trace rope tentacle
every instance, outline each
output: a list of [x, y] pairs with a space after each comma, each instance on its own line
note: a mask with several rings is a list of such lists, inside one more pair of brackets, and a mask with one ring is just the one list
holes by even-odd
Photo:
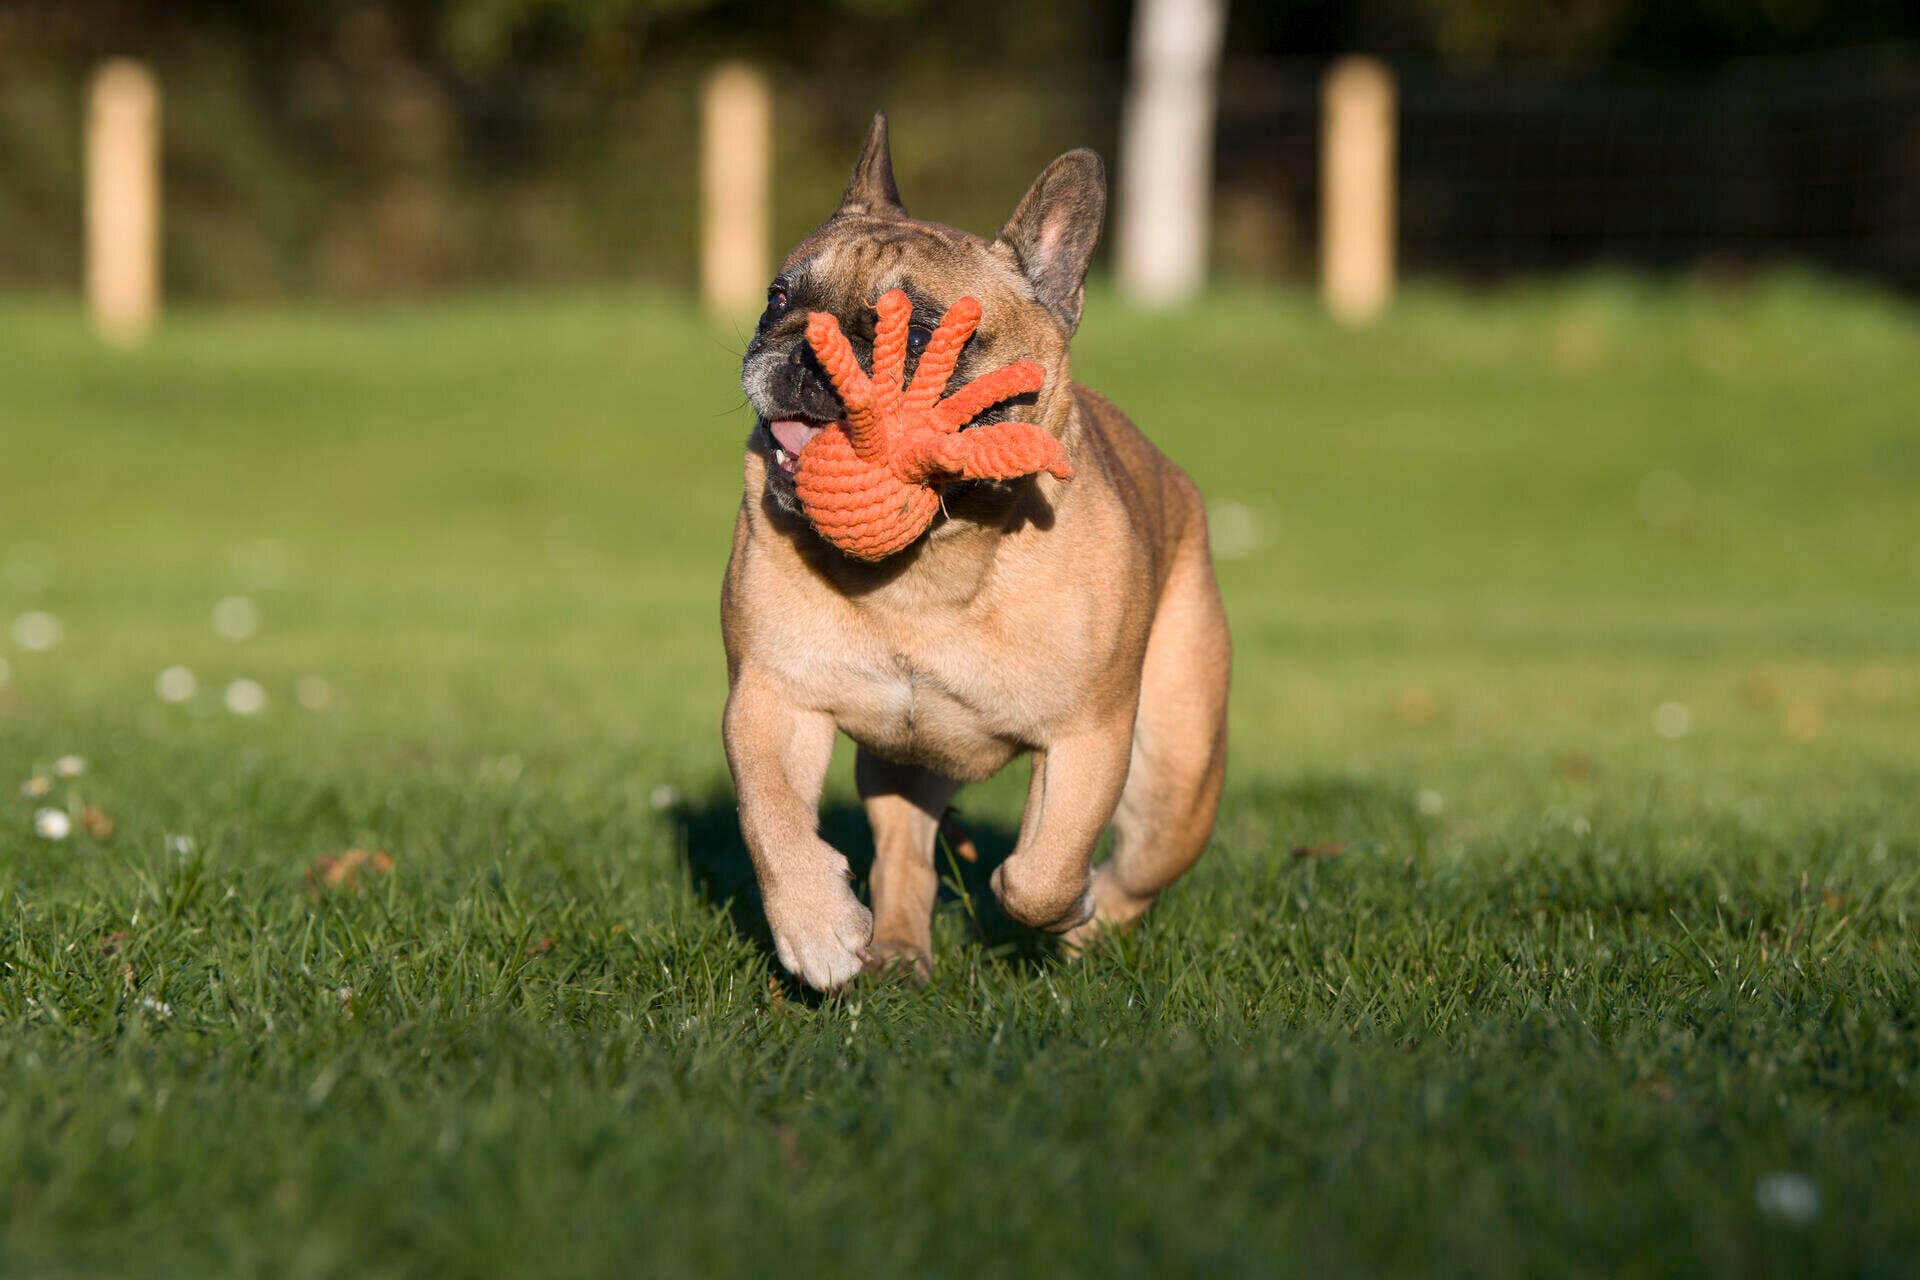
[[808, 318], [807, 339], [846, 409], [846, 422], [856, 450], [861, 457], [873, 460], [885, 455], [885, 435], [871, 407], [872, 387], [835, 318], [830, 313], [812, 312]]
[[911, 304], [903, 290], [893, 289], [882, 295], [873, 308], [879, 317], [873, 349], [872, 395], [875, 413], [883, 418], [897, 411], [901, 404]]
[[968, 296], [951, 306], [923, 352], [911, 387], [902, 389], [911, 305], [903, 292], [891, 289], [873, 305], [878, 316], [870, 375], [864, 371], [834, 316], [817, 312], [808, 316], [807, 339], [843, 404], [845, 419], [821, 430], [800, 453], [795, 481], [802, 509], [822, 537], [851, 556], [874, 562], [905, 548], [924, 534], [941, 508], [937, 486], [957, 480], [1012, 480], [1044, 471], [1063, 481], [1075, 473], [1062, 443], [1040, 427], [1024, 422], [993, 423], [960, 430], [989, 407], [1042, 388], [1045, 370], [1029, 359], [991, 371], [941, 400], [963, 348], [977, 329], [982, 309]]
[[1015, 396], [1039, 390], [1044, 381], [1044, 372], [1038, 364], [1030, 360], [1024, 360], [980, 376], [938, 404], [933, 411], [936, 423], [941, 429], [955, 430], [992, 406]]
[[933, 334], [918, 364], [912, 384], [905, 397], [905, 408], [920, 411], [931, 409], [939, 401], [956, 367], [960, 353], [977, 328], [981, 315], [979, 302], [969, 296], [960, 299], [950, 308]]

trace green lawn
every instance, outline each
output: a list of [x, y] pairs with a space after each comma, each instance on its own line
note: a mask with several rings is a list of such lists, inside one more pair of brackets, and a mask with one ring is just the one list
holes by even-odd
[[[716, 606], [748, 422], [736, 387], [735, 339], [669, 301], [608, 294], [389, 309], [179, 315], [143, 353], [101, 352], [65, 303], [0, 304], [0, 1274], [262, 1276], [1133, 1273], [1920, 1274], [1920, 316], [1882, 297], [1785, 277], [1733, 291], [1604, 280], [1483, 295], [1418, 290], [1376, 331], [1336, 332], [1304, 298], [1220, 297], [1192, 313], [1145, 317], [1095, 296], [1075, 370], [1130, 410], [1211, 496], [1237, 650], [1232, 762], [1216, 847], [1137, 932], [1070, 964], [999, 920], [971, 867], [939, 910], [940, 969], [928, 991], [869, 985], [821, 1002], [774, 979], [747, 888], [717, 734], [724, 681]], [[1004, 854], [1025, 783], [1022, 768], [962, 798], [990, 856]], [[358, 891], [310, 892], [313, 860], [356, 847], [392, 854]], [[827, 831], [863, 859], [844, 750], [830, 792]], [[251, 599], [257, 635], [217, 635], [216, 601]], [[236, 716], [222, 704], [235, 680], [258, 681], [265, 710]], [[174, 665], [195, 673], [194, 697], [163, 702], [155, 679]], [[65, 841], [34, 834], [45, 806], [76, 818]]]

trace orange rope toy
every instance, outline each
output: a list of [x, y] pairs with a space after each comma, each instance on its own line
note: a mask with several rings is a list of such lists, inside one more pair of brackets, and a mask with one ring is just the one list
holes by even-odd
[[876, 562], [912, 544], [930, 525], [941, 504], [937, 486], [959, 479], [1009, 480], [1045, 470], [1063, 481], [1075, 474], [1060, 442], [1038, 426], [1021, 422], [990, 423], [962, 431], [965, 424], [995, 404], [1042, 387], [1045, 373], [1029, 359], [986, 373], [942, 400], [962, 349], [980, 322], [981, 304], [964, 296], [949, 309], [923, 351], [911, 386], [903, 388], [911, 303], [897, 288], [878, 299], [872, 377], [863, 372], [835, 316], [810, 312], [806, 337], [844, 405], [845, 418], [822, 429], [799, 453], [795, 485], [804, 512], [823, 538], [853, 557]]

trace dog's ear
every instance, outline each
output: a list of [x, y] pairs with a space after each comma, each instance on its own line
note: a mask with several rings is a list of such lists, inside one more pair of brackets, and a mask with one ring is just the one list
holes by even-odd
[[887, 118], [883, 111], [874, 116], [864, 148], [854, 167], [837, 214], [858, 214], [903, 217], [906, 211], [900, 200], [891, 165]]
[[996, 237], [995, 245], [1010, 250], [1042, 303], [1072, 336], [1080, 320], [1084, 297], [1084, 279], [1102, 227], [1106, 201], [1106, 186], [1103, 162], [1094, 151], [1080, 148], [1055, 159], [1033, 184]]

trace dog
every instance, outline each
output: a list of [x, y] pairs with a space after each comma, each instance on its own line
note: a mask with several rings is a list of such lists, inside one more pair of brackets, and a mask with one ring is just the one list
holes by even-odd
[[[907, 215], [893, 177], [885, 114], [877, 115], [837, 211], [786, 256], [743, 360], [742, 387], [758, 418], [746, 446], [744, 490], [721, 596], [729, 685], [722, 730], [742, 824], [779, 962], [810, 988], [836, 990], [864, 971], [903, 968], [924, 983], [931, 975], [936, 833], [957, 791], [1027, 754], [1031, 785], [1015, 850], [990, 878], [998, 903], [1015, 922], [1063, 934], [1076, 951], [1100, 930], [1133, 921], [1200, 856], [1211, 837], [1224, 777], [1230, 645], [1199, 489], [1110, 402], [1071, 381], [1068, 357], [1106, 204], [1105, 168], [1096, 153], [1076, 149], [1046, 167], [992, 241]], [[916, 354], [948, 305], [970, 294], [984, 309], [951, 386], [1022, 357], [1039, 362], [1047, 375], [1040, 392], [983, 414], [976, 422], [1016, 419], [1040, 425], [1063, 443], [1075, 474], [947, 484], [935, 524], [911, 546], [875, 564], [846, 556], [813, 533], [795, 495], [796, 460], [809, 438], [844, 412], [804, 335], [809, 311], [831, 312], [868, 368], [878, 297], [898, 287], [914, 306], [907, 350]], [[818, 808], [837, 731], [856, 742], [855, 781], [875, 838], [868, 910], [854, 893], [848, 861], [818, 836]], [[1112, 855], [1095, 868], [1091, 856], [1111, 824]]]

